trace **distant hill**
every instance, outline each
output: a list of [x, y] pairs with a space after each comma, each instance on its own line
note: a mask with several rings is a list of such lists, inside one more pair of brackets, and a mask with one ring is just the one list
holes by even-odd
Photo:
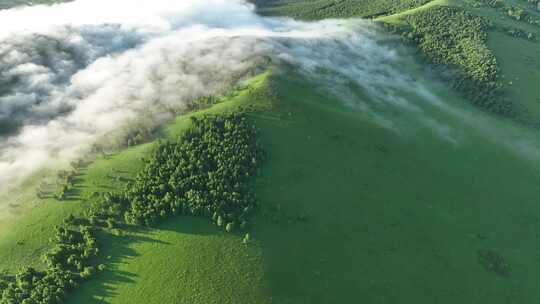
[[298, 18], [305, 19], [338, 18], [351, 17], [365, 17], [369, 18], [396, 13], [422, 5], [431, 0], [379, 0], [375, 1], [367, 0], [342, 0], [338, 1], [332, 0], [270, 0], [252, 0], [259, 8], [260, 13], [268, 15], [285, 15]]

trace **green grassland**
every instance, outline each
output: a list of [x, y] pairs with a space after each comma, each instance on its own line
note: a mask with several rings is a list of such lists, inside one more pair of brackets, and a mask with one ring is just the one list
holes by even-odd
[[[130, 229], [101, 236], [102, 252], [108, 268], [70, 294], [69, 303], [320, 303], [365, 301], [369, 302], [388, 303], [411, 299], [421, 303], [454, 303], [458, 302], [523, 303], [536, 302], [540, 297], [534, 285], [537, 273], [529, 267], [535, 263], [539, 246], [537, 230], [540, 217], [535, 186], [540, 180], [536, 166], [472, 131], [457, 146], [442, 140], [427, 130], [413, 137], [405, 138], [378, 126], [360, 113], [342, 105], [336, 98], [321, 92], [300, 77], [266, 74], [252, 80], [248, 86], [211, 108], [195, 114], [228, 112], [250, 104], [255, 107], [250, 119], [261, 129], [261, 138], [269, 156], [255, 187], [261, 206], [250, 232], [255, 240], [247, 245], [242, 244], [242, 236], [226, 233], [202, 219], [187, 217], [174, 217], [153, 228]], [[83, 210], [94, 192], [122, 188], [109, 177], [112, 171], [129, 179], [141, 167], [140, 158], [152, 150], [152, 143], [134, 147], [103, 159], [99, 158], [85, 169], [76, 183], [80, 198], [61, 202], [48, 200], [30, 208], [33, 212], [22, 212], [15, 223], [5, 222], [2, 230], [5, 250], [0, 251], [4, 269], [25, 263], [41, 250], [50, 226], [61, 223], [62, 215]], [[485, 250], [504, 260], [508, 274], [491, 270], [482, 263]], [[176, 137], [189, 126], [189, 118], [181, 117], [164, 129], [163, 136]], [[437, 88], [447, 95], [448, 101], [474, 112], [466, 103], [444, 89]], [[15, 244], [24, 237], [25, 246]], [[51, 217], [58, 209], [64, 212]]]
[[[253, 234], [261, 241], [271, 293], [278, 303], [394, 303], [398, 302], [439, 303], [524, 303], [537, 301], [540, 296], [534, 289], [534, 278], [530, 266], [538, 249], [537, 235], [532, 227], [540, 216], [534, 185], [540, 176], [537, 169], [472, 132], [459, 144], [455, 146], [434, 137], [429, 131], [407, 139], [381, 128], [349, 109], [337, 106], [330, 97], [319, 94], [301, 79], [288, 80], [279, 86], [280, 120], [264, 116], [255, 118], [261, 128], [263, 141], [272, 155], [258, 180], [258, 192], [265, 210]], [[481, 249], [494, 250], [504, 257], [512, 269], [509, 278], [485, 270], [478, 260]], [[300, 214], [306, 217], [306, 221], [298, 220]], [[456, 96], [446, 95], [449, 102]]]
[[[361, 113], [353, 111], [334, 96], [318, 90], [317, 86], [294, 74], [266, 73], [252, 79], [211, 108], [178, 118], [163, 128], [160, 137], [175, 139], [191, 126], [189, 116], [232, 112], [250, 107], [249, 119], [258, 126], [269, 157], [256, 180], [255, 190], [261, 206], [250, 229], [253, 241], [246, 245], [242, 243], [242, 235], [226, 233], [203, 219], [183, 216], [173, 217], [152, 228], [113, 229], [99, 236], [105, 269], [70, 294], [68, 303], [351, 303], [359, 302], [376, 303], [534, 303], [540, 301], [540, 290], [535, 287], [539, 271], [531, 265], [538, 264], [540, 212], [537, 187], [540, 181], [538, 166], [465, 126], [459, 127], [463, 135], [458, 144], [448, 143], [424, 128], [414, 136], [404, 137], [380, 127]], [[79, 174], [66, 200], [37, 199], [35, 189], [40, 182], [55, 173], [50, 171], [38, 174], [3, 198], [9, 215], [0, 217], [0, 268], [11, 274], [22, 266], [42, 267], [39, 256], [48, 249], [48, 241], [57, 226], [70, 214], [83, 214], [98, 193], [119, 190], [143, 168], [142, 158], [148, 156], [157, 143], [153, 141], [104, 156], [92, 157]], [[521, 105], [518, 114], [521, 120], [534, 123], [540, 118], [540, 97], [535, 86], [540, 77], [535, 68], [540, 57], [538, 41], [508, 35], [508, 26], [536, 33], [536, 26], [508, 18], [495, 8], [479, 7], [464, 2], [435, 0], [424, 6], [379, 20], [405, 26], [407, 17], [440, 6], [456, 7], [489, 19], [493, 25], [488, 31], [486, 44], [496, 57], [505, 96]], [[445, 101], [480, 117], [485, 117], [455, 93], [418, 75], [420, 79], [444, 97]], [[290, 5], [284, 2], [271, 2], [267, 13], [296, 15], [304, 12], [307, 1], [296, 1]], [[357, 16], [375, 16], [388, 13], [388, 8], [382, 5]], [[327, 8], [323, 14], [310, 13], [305, 18], [340, 17]], [[516, 3], [532, 10], [525, 1]], [[339, 5], [355, 2], [331, 2]], [[322, 0], [312, 5], [324, 5]]]

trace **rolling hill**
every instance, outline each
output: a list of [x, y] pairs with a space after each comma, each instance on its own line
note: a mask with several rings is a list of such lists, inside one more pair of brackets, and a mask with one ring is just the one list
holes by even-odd
[[[87, 261], [91, 267], [105, 266], [66, 291], [64, 303], [348, 303], [352, 302], [385, 303], [407, 302], [430, 303], [533, 303], [540, 299], [540, 291], [535, 286], [540, 211], [536, 186], [540, 181], [537, 159], [540, 111], [538, 88], [540, 56], [540, 14], [532, 1], [397, 1], [262, 1], [256, 2], [260, 14], [308, 19], [363, 17], [373, 18], [383, 32], [392, 33], [383, 39], [400, 54], [413, 54], [394, 64], [409, 77], [404, 86], [374, 86], [404, 99], [373, 99], [373, 93], [351, 81], [336, 81], [330, 71], [314, 70], [312, 79], [298, 68], [283, 63], [256, 73], [224, 94], [165, 124], [149, 139], [112, 152], [85, 156], [74, 171], [73, 180], [61, 199], [55, 196], [63, 184], [47, 183], [45, 197], [35, 196], [44, 180], [49, 181], [59, 172], [44, 169], [2, 196], [4, 210], [0, 222], [0, 267], [6, 274], [0, 289], [9, 290], [9, 283], [25, 288], [24, 278], [10, 276], [26, 266], [45, 272], [50, 266], [40, 258], [55, 247], [58, 225], [78, 229], [72, 217], [93, 229], [100, 253]], [[148, 227], [117, 218], [108, 226], [97, 216], [97, 224], [88, 220], [96, 205], [101, 213], [106, 193], [123, 194], [140, 175], [155, 151], [167, 141], [174, 142], [196, 129], [193, 118], [202, 119], [208, 115], [224, 116], [240, 112], [258, 131], [257, 139], [265, 150], [265, 158], [250, 186], [258, 202], [246, 228], [228, 231], [206, 212], [180, 215], [167, 214]], [[380, 77], [388, 71], [370, 70], [369, 77]], [[446, 29], [454, 30], [460, 41], [447, 36]], [[5, 295], [0, 303], [10, 303]]]

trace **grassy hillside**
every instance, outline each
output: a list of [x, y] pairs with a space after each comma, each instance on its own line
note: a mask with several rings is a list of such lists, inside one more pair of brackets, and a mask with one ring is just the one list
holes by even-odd
[[[263, 262], [259, 243], [255, 241], [247, 245], [242, 243], [242, 235], [229, 234], [209, 224], [208, 220], [182, 217], [175, 217], [152, 229], [132, 231], [120, 237], [111, 237], [121, 241], [103, 240], [107, 244], [114, 244], [106, 250], [113, 260], [113, 267], [108, 272], [85, 285], [74, 293], [69, 303], [78, 303], [91, 301], [113, 303], [270, 303], [270, 299], [265, 291]], [[267, 73], [250, 80], [248, 87], [208, 110], [195, 113], [195, 118], [207, 114], [220, 114], [238, 110], [241, 105], [259, 109], [267, 109], [270, 105], [270, 99], [265, 93], [268, 85], [266, 81]], [[190, 116], [181, 117], [165, 129], [165, 133], [168, 138], [174, 138], [183, 133], [190, 124]]]
[[[481, 0], [466, 0], [402, 1], [307, 1], [298, 0], [286, 1], [281, 0], [271, 1], [255, 0], [261, 14], [293, 16], [297, 18], [315, 20], [327, 18], [360, 17], [374, 17], [417, 47], [428, 63], [432, 63], [443, 80], [448, 82], [476, 105], [489, 111], [519, 120], [528, 124], [537, 125], [540, 120], [538, 93], [534, 88], [534, 84], [539, 78], [536, 67], [540, 62], [539, 56], [540, 46], [540, 11], [536, 0], [495, 1]], [[447, 36], [447, 31], [454, 32]], [[513, 44], [516, 48], [508, 48]]]
[[[532, 303], [540, 301], [540, 293], [535, 284], [539, 271], [534, 268], [540, 248], [538, 233], [540, 218], [537, 187], [540, 177], [538, 165], [516, 153], [518, 147], [501, 145], [498, 135], [482, 133], [456, 118], [445, 121], [460, 133], [457, 143], [443, 140], [428, 128], [419, 128], [413, 120], [408, 121], [415, 134], [408, 136], [383, 128], [319, 86], [291, 72], [259, 75], [209, 109], [196, 112], [195, 116], [233, 112], [250, 106], [249, 120], [260, 128], [260, 138], [268, 153], [268, 158], [256, 181], [255, 189], [261, 205], [249, 230], [253, 240], [246, 245], [242, 241], [243, 235], [226, 233], [203, 219], [184, 216], [173, 217], [152, 228], [134, 227], [108, 230], [97, 238], [102, 245], [101, 260], [108, 267], [71, 293], [68, 303], [352, 303], [357, 302], [380, 303], [414, 302], [425, 303]], [[35, 188], [55, 172], [42, 172], [2, 199], [10, 203], [0, 220], [0, 268], [11, 274], [22, 266], [43, 267], [39, 259], [58, 225], [70, 214], [82, 214], [97, 197], [96, 193], [119, 190], [143, 168], [143, 159], [157, 146], [155, 141], [129, 148], [113, 154], [87, 159], [65, 200], [37, 199]], [[532, 34], [537, 26], [508, 16], [497, 7], [454, 1], [433, 1], [427, 5], [379, 20], [406, 28], [426, 12], [449, 6], [492, 21], [486, 35], [481, 41], [496, 58], [499, 69], [497, 78], [508, 97], [521, 105], [518, 114], [523, 121], [533, 122], [540, 117], [535, 87], [538, 41], [507, 30], [510, 25]], [[422, 75], [415, 75], [447, 103], [469, 114], [490, 130], [515, 130], [515, 136], [538, 135], [536, 131], [512, 123], [489, 119], [450, 90]], [[265, 3], [269, 14], [302, 14], [309, 19], [343, 14], [337, 8], [354, 2], [310, 3], [321, 6], [313, 12], [306, 1], [287, 2]], [[163, 127], [161, 138], [176, 139], [192, 125], [189, 114]], [[382, 5], [357, 12], [370, 12], [367, 17], [387, 13]], [[427, 108], [428, 116], [439, 117], [439, 109]], [[529, 4], [516, 0], [516, 4], [532, 10]], [[430, 32], [416, 31], [421, 37], [429, 36]], [[507, 45], [521, 46], [518, 50], [508, 50]], [[378, 113], [398, 119], [393, 113]]]
[[[538, 94], [532, 84], [538, 75], [533, 67], [540, 63], [537, 55], [540, 49], [539, 36], [540, 38], [540, 16], [534, 1], [515, 1], [493, 6], [486, 1], [435, 0], [421, 7], [395, 15], [379, 18], [378, 20], [395, 28], [414, 44], [418, 45], [419, 49], [430, 62], [444, 65], [448, 68], [456, 70], [463, 75], [465, 80], [460, 80], [462, 76], [453, 77], [454, 88], [485, 109], [508, 116], [513, 116], [524, 123], [536, 125], [540, 118], [538, 110]], [[441, 29], [457, 30], [460, 37], [471, 31], [472, 27], [466, 25], [476, 18], [486, 24], [469, 37], [483, 37], [480, 41], [472, 38], [471, 51], [462, 44], [470, 38], [461, 37], [458, 44], [451, 44], [452, 40], [436, 34]], [[488, 81], [478, 80], [476, 72], [491, 66], [494, 68]], [[457, 13], [471, 20], [460, 26], [461, 17], [456, 19]], [[524, 17], [516, 17], [514, 11], [519, 10]], [[441, 75], [449, 75], [444, 70]], [[446, 14], [449, 10], [455, 14]], [[514, 50], [519, 50], [518, 55]]]
[[[540, 73], [538, 67], [540, 67], [540, 11], [534, 1], [517, 0], [505, 2], [506, 6], [500, 7], [494, 7], [484, 4], [467, 3], [468, 9], [478, 15], [489, 19], [493, 24], [492, 28], [489, 33], [488, 47], [493, 51], [497, 58], [500, 67], [501, 81], [504, 89], [512, 100], [516, 100], [521, 106], [520, 114], [524, 121], [538, 125], [540, 114], [540, 94], [534, 85], [540, 81]], [[529, 19], [524, 17], [519, 20], [508, 14], [512, 7], [522, 9]]]
[[[534, 227], [540, 215], [537, 204], [535, 186], [540, 177], [537, 168], [531, 168], [525, 161], [472, 132], [456, 146], [436, 138], [427, 131], [413, 138], [404, 138], [374, 125], [349, 109], [340, 107], [331, 97], [318, 94], [300, 78], [295, 82], [288, 79], [280, 87], [280, 111], [277, 116], [262, 115], [256, 119], [262, 130], [264, 143], [270, 150], [271, 157], [259, 180], [258, 192], [265, 207], [254, 234], [262, 243], [271, 293], [278, 303], [348, 303], [358, 301], [374, 303], [392, 303], [413, 300], [420, 303], [512, 302], [523, 303], [538, 301], [540, 294], [534, 288], [535, 275], [529, 271], [539, 247]], [[510, 278], [486, 269], [482, 264], [484, 250], [492, 250], [510, 265]]]
[[80, 214], [96, 199], [94, 193], [104, 192], [121, 188], [126, 181], [118, 179], [112, 175], [120, 175], [128, 177], [141, 169], [143, 165], [140, 158], [150, 151], [151, 145], [147, 144], [128, 149], [119, 154], [94, 159], [86, 168], [82, 169], [76, 179], [76, 185], [65, 201], [59, 201], [53, 198], [40, 199], [36, 198], [36, 190], [42, 181], [51, 179], [55, 172], [44, 172], [36, 176], [17, 189], [13, 189], [7, 196], [2, 198], [8, 207], [0, 222], [0, 269], [12, 272], [23, 266], [30, 265], [40, 268], [41, 264], [40, 256], [48, 247], [48, 240], [53, 234], [55, 225], [59, 224], [70, 214]]
[[[394, 302], [409, 298], [422, 303], [488, 302], [493, 303], [530, 303], [540, 299], [534, 284], [537, 273], [530, 268], [539, 249], [536, 231], [540, 217], [535, 186], [540, 180], [537, 167], [484, 136], [461, 127], [465, 135], [457, 145], [441, 139], [427, 129], [411, 137], [404, 137], [378, 126], [360, 112], [352, 111], [337, 99], [318, 90], [304, 79], [291, 75], [274, 75], [270, 83], [264, 75], [253, 80], [250, 86], [209, 110], [202, 112], [222, 113], [250, 104], [259, 108], [249, 117], [261, 129], [261, 139], [270, 156], [257, 180], [256, 191], [262, 205], [250, 231], [254, 239], [248, 246], [242, 244], [242, 236], [225, 233], [205, 220], [186, 217], [174, 217], [153, 228], [129, 229], [100, 236], [107, 269], [70, 294], [69, 303], [317, 303], [363, 301], [372, 302]], [[32, 223], [43, 230], [43, 234], [30, 226], [13, 224], [2, 230], [5, 248], [16, 248], [17, 252], [1, 251], [3, 267], [13, 267], [35, 257], [33, 253], [40, 250], [47, 226], [61, 222], [61, 212], [55, 218], [49, 215], [70, 203], [70, 211], [84, 210], [86, 203], [75, 200], [61, 203], [51, 200], [34, 209], [43, 211], [20, 214], [18, 223]], [[151, 151], [151, 143], [134, 147], [89, 165], [76, 184], [83, 199], [93, 189], [121, 188], [110, 175], [112, 171], [129, 179], [140, 164], [139, 159]], [[189, 119], [183, 116], [164, 130], [164, 136], [175, 137], [189, 126]], [[474, 113], [466, 104], [444, 89], [434, 87], [447, 101]], [[24, 246], [16, 244], [21, 236], [26, 237]]]
[[[242, 244], [242, 237], [225, 233], [210, 225], [208, 221], [192, 218], [176, 218], [155, 229], [114, 229], [98, 236], [102, 260], [109, 268], [98, 280], [90, 283], [73, 295], [73, 303], [86, 303], [118, 295], [117, 301], [130, 303], [134, 294], [141, 303], [149, 301], [154, 303], [169, 302], [180, 297], [188, 303], [223, 303], [221, 299], [228, 293], [229, 303], [238, 303], [237, 299], [246, 299], [247, 303], [263, 303], [261, 280], [261, 260], [256, 241], [248, 247]], [[53, 198], [42, 200], [35, 198], [36, 188], [42, 179], [55, 173], [44, 172], [12, 192], [4, 199], [10, 201], [18, 200], [21, 204], [10, 206], [19, 214], [11, 214], [1, 224], [2, 240], [0, 254], [1, 268], [9, 275], [24, 266], [42, 267], [40, 256], [49, 249], [48, 240], [54, 233], [54, 226], [60, 225], [69, 214], [82, 214], [99, 197], [94, 194], [123, 189], [125, 183], [133, 178], [143, 167], [142, 158], [148, 156], [156, 143], [152, 142], [127, 149], [113, 155], [109, 155], [92, 160], [90, 165], [81, 170], [75, 181], [75, 187], [69, 192], [66, 200], [60, 201]], [[252, 100], [251, 106], [265, 108], [269, 102], [258, 95], [265, 83], [266, 74], [261, 74], [227, 96], [218, 104], [210, 109], [197, 112], [196, 116], [212, 113], [222, 113], [234, 111]], [[184, 116], [165, 127], [162, 133], [164, 138], [175, 139], [191, 125], [190, 117]], [[154, 289], [156, 282], [170, 282], [169, 293]], [[149, 287], [138, 285], [125, 285], [126, 282], [139, 282], [139, 275]], [[127, 264], [126, 261], [137, 257], [147, 258]], [[179, 264], [179, 258], [185, 261]], [[149, 274], [153, 279], [144, 276]]]
[[[388, 303], [409, 299], [424, 303], [488, 302], [493, 303], [525, 303], [537, 301], [540, 297], [534, 285], [536, 274], [530, 267], [539, 248], [536, 231], [540, 217], [535, 186], [540, 180], [537, 167], [482, 135], [469, 130], [457, 145], [442, 140], [427, 129], [412, 137], [404, 137], [378, 126], [358, 112], [352, 111], [335, 98], [320, 92], [302, 78], [274, 75], [272, 89], [277, 96], [271, 109], [255, 112], [250, 118], [261, 128], [261, 139], [270, 154], [255, 186], [262, 205], [251, 231], [255, 241], [245, 248], [241, 243], [240, 236], [228, 235], [196, 219], [172, 219], [149, 231], [131, 232], [109, 248], [114, 267], [81, 287], [71, 298], [72, 303], [285, 303], [318, 303], [362, 301]], [[439, 89], [448, 101], [473, 112], [466, 103], [444, 89]]]

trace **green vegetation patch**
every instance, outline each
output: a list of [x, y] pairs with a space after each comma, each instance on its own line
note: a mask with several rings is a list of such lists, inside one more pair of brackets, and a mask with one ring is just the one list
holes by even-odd
[[254, 126], [248, 123], [245, 116], [238, 114], [229, 114], [225, 116], [205, 116], [201, 119], [192, 118], [193, 127], [186, 132], [177, 143], [167, 142], [161, 144], [152, 155], [145, 168], [137, 177], [134, 183], [129, 184], [127, 190], [120, 200], [130, 203], [125, 216], [126, 221], [133, 224], [152, 225], [160, 218], [179, 213], [212, 217], [218, 226], [223, 226], [230, 232], [236, 225], [245, 226], [248, 214], [255, 208], [255, 200], [250, 188], [250, 180], [255, 174], [263, 158], [262, 148], [257, 139], [257, 132]]
[[96, 240], [89, 227], [83, 225], [78, 229], [67, 229], [63, 227], [57, 227], [55, 237], [51, 242], [56, 245], [42, 257], [48, 268], [43, 272], [30, 267], [22, 269], [14, 276], [6, 276], [0, 279], [0, 303], [4, 304], [19, 303], [24, 304], [47, 303], [62, 303], [70, 289], [74, 288], [83, 280], [95, 273], [96, 269], [103, 270], [105, 265], [92, 266], [91, 259], [97, 256], [99, 251]]
[[257, 4], [260, 13], [267, 15], [284, 15], [302, 19], [317, 20], [315, 19], [332, 18], [363, 17], [373, 17], [392, 14], [416, 7], [429, 2], [431, 0], [337, 0], [315, 0], [317, 1], [307, 0], [286, 1], [278, 0], [257, 0], [253, 2]]
[[486, 249], [478, 250], [478, 255], [479, 261], [486, 271], [493, 272], [503, 277], [510, 277], [510, 268], [508, 264], [504, 258], [499, 254], [493, 250]]
[[389, 28], [399, 33], [405, 38], [415, 44], [430, 62], [443, 69], [443, 77], [451, 81], [453, 87], [470, 99], [472, 103], [491, 112], [508, 116], [512, 115], [512, 104], [502, 96], [501, 87], [498, 81], [498, 68], [497, 61], [493, 53], [487, 46], [487, 31], [490, 25], [488, 20], [456, 7], [437, 6], [432, 8], [403, 16], [406, 25], [388, 25]]

